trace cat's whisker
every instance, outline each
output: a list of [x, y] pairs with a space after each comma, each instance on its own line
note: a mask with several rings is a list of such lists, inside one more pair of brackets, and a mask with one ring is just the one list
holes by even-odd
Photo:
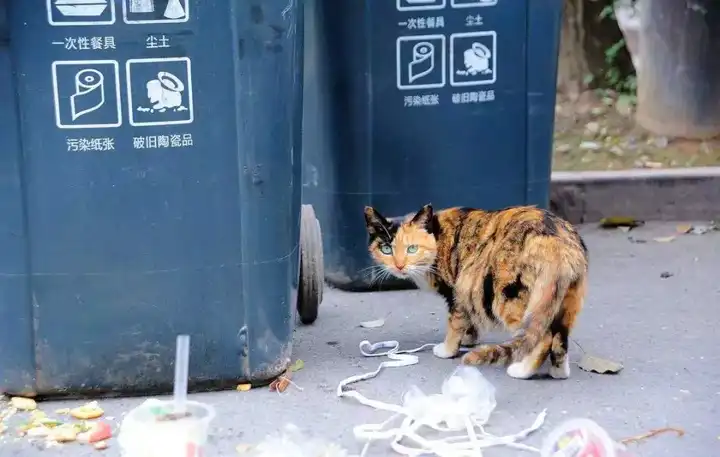
[[385, 267], [381, 265], [371, 265], [371, 266], [361, 269], [359, 272], [363, 274], [367, 278], [371, 280], [371, 284], [375, 282], [378, 275], [384, 271], [385, 271]]
[[369, 273], [375, 272], [377, 273], [370, 278], [371, 285], [379, 284], [393, 274], [384, 266], [380, 265], [378, 267]]
[[367, 267], [360, 269], [359, 272], [365, 272], [378, 269], [377, 270], [385, 268], [381, 265], [378, 265], [374, 264]]

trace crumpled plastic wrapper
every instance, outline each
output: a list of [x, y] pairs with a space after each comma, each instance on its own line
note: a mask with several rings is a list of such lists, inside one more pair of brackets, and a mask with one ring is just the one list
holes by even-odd
[[255, 445], [242, 445], [238, 446], [238, 452], [241, 457], [357, 457], [350, 454], [339, 445], [306, 435], [296, 426], [292, 424], [286, 424], [280, 432], [268, 436], [262, 441]]

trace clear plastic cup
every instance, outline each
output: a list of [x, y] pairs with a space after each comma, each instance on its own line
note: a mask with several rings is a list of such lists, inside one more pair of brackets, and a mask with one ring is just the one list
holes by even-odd
[[204, 403], [188, 400], [185, 405], [186, 416], [178, 418], [159, 418], [158, 410], [174, 412], [174, 400], [164, 400], [150, 399], [132, 410], [123, 419], [118, 437], [118, 443], [123, 457], [202, 457], [208, 434], [210, 424], [216, 415], [213, 406]]
[[613, 440], [603, 428], [590, 419], [580, 418], [568, 420], [557, 427], [543, 440], [541, 451], [541, 457], [634, 457], [634, 454], [630, 453], [624, 445]]

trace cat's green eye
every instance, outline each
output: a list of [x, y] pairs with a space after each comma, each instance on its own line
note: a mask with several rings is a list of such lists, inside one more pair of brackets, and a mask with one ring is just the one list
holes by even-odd
[[417, 253], [418, 249], [418, 245], [409, 245], [407, 248], [407, 253], [412, 254]]
[[380, 247], [381, 252], [386, 255], [388, 255], [392, 254], [392, 247], [389, 245], [385, 244]]

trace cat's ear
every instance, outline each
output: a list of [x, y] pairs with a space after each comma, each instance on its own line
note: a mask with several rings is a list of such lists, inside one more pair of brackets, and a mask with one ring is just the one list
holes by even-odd
[[389, 221], [378, 212], [374, 207], [366, 206], [364, 210], [364, 215], [368, 232], [372, 236], [380, 236], [388, 234], [388, 227], [392, 225]]
[[419, 210], [412, 219], [411, 222], [413, 224], [419, 225], [426, 229], [430, 233], [432, 233], [432, 227], [433, 215], [434, 215], [432, 206], [429, 202]]

